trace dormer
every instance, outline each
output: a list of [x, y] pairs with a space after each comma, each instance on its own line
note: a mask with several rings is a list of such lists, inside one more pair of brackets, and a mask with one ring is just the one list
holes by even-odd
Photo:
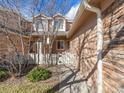
[[43, 14], [38, 14], [40, 15], [35, 16], [34, 21], [34, 30], [37, 31], [48, 31], [48, 21], [49, 17], [48, 17]]
[[66, 31], [66, 21], [65, 17], [58, 13], [54, 15], [53, 18], [53, 24], [55, 25], [53, 25], [55, 29], [55, 30], [60, 31]]

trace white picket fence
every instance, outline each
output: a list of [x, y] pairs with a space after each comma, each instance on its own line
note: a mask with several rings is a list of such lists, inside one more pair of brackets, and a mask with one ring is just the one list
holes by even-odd
[[[60, 54], [52, 54], [51, 57], [52, 61], [50, 62], [49, 60], [49, 64], [68, 64], [72, 63], [73, 64], [76, 60], [76, 56], [73, 54], [69, 52], [64, 52]], [[48, 64], [45, 60], [45, 56], [43, 54], [37, 55], [39, 54], [30, 54], [30, 55], [36, 64]], [[48, 56], [47, 54], [46, 56]]]

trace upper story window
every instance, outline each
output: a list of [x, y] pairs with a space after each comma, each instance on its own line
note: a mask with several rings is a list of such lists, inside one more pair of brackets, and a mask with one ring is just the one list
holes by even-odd
[[55, 27], [55, 28], [62, 29], [63, 29], [63, 19], [55, 19], [54, 23]]
[[54, 30], [59, 31], [65, 31], [66, 29], [66, 20], [62, 18], [59, 18], [55, 19], [39, 19], [35, 21], [34, 28], [35, 31], [49, 31], [47, 30], [52, 31]]
[[48, 21], [46, 19], [42, 19], [37, 21], [36, 22], [34, 26], [34, 29], [37, 31], [46, 31], [48, 28]]
[[43, 21], [41, 22], [39, 21], [37, 25], [38, 25], [37, 28], [38, 26], [38, 31], [43, 31], [44, 29], [44, 25], [45, 25]]
[[65, 31], [65, 26], [64, 19], [55, 19], [54, 22], [54, 28], [57, 30], [61, 31]]

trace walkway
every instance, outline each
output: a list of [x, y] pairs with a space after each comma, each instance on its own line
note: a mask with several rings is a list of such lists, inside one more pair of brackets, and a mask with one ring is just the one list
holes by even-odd
[[68, 64], [64, 65], [63, 65], [60, 70], [61, 70], [62, 73], [60, 77], [59, 90], [60, 93], [88, 93], [87, 85], [85, 80], [83, 80], [83, 76], [79, 73], [80, 72], [76, 70], [76, 67], [75, 67], [71, 64], [66, 65]]
[[55, 72], [59, 73], [58, 79], [59, 79], [58, 85], [57, 83], [54, 87], [53, 87], [47, 91], [45, 92], [48, 93], [96, 93], [94, 92], [89, 92], [88, 89], [87, 83], [85, 79], [83, 79], [83, 75], [81, 75], [79, 71], [76, 70], [76, 67], [71, 64], [64, 64], [66, 65], [61, 65], [57, 67], [59, 68], [55, 68], [58, 70]]

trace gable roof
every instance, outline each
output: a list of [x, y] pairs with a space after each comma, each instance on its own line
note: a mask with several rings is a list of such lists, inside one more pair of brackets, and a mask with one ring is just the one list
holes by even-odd
[[51, 17], [55, 18], [56, 17], [60, 17], [65, 18], [62, 14], [58, 13], [57, 13]]
[[46, 14], [40, 13], [42, 14], [35, 15], [34, 18], [38, 18], [42, 17], [47, 19], [51, 19], [52, 18], [45, 15]]
[[57, 13], [54, 15], [50, 17], [42, 13], [34, 16], [36, 18], [43, 17], [47, 19], [51, 19], [57, 17], [61, 17], [65, 19], [68, 19], [66, 17], [59, 13]]

